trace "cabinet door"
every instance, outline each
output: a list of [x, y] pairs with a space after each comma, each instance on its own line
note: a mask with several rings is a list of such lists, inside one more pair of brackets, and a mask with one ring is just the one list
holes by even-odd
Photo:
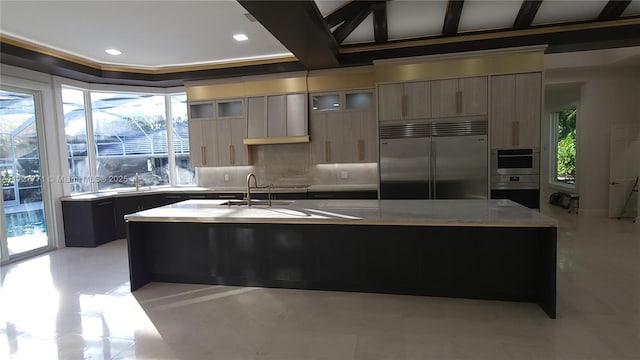
[[307, 98], [306, 94], [290, 94], [286, 96], [286, 136], [304, 136], [308, 134], [308, 127], [307, 122], [308, 118], [307, 105]]
[[310, 148], [311, 164], [324, 164], [326, 161], [325, 149], [327, 138], [327, 112], [311, 112], [311, 119], [309, 122], [309, 134], [311, 137]]
[[93, 229], [95, 246], [111, 241], [116, 239], [116, 233], [115, 212], [113, 200], [108, 200], [106, 201], [97, 201], [93, 203], [92, 213], [93, 217]]
[[515, 110], [515, 75], [502, 75], [498, 76], [493, 76], [491, 80], [491, 115], [489, 121], [491, 136], [491, 149], [501, 149], [513, 147], [512, 140], [512, 130], [513, 122], [516, 121]]
[[285, 104], [286, 100], [285, 95], [279, 95], [275, 96], [268, 96], [267, 123], [267, 137], [286, 137], [286, 109]]
[[231, 124], [233, 120], [223, 119], [216, 121], [216, 137], [217, 141], [216, 145], [217, 153], [217, 166], [228, 166], [232, 165], [231, 162], [231, 147], [232, 149], [231, 133], [232, 129]]
[[519, 129], [519, 138], [516, 147], [525, 148], [540, 148], [540, 133], [541, 111], [541, 73], [529, 73], [527, 74], [517, 74], [515, 80], [515, 99], [516, 119]]
[[217, 118], [243, 117], [243, 100], [218, 100], [217, 103]]
[[327, 162], [327, 128], [327, 116], [328, 112], [314, 112], [311, 114], [310, 129], [310, 135], [311, 139], [310, 143], [311, 161], [312, 164], [322, 164]]
[[204, 165], [203, 159], [204, 153], [204, 148], [202, 126], [203, 120], [194, 120], [190, 119], [188, 122], [189, 140], [190, 158], [191, 166], [195, 167]]
[[431, 106], [430, 85], [428, 81], [422, 81], [420, 82], [412, 82], [404, 84], [404, 95], [405, 119], [423, 119], [431, 117]]
[[214, 119], [214, 102], [203, 102], [201, 103], [190, 103], [188, 109], [188, 113], [189, 119]]
[[403, 106], [404, 86], [401, 82], [400, 84], [383, 84], [378, 87], [378, 105], [379, 121], [400, 120], [404, 118], [403, 113]]
[[352, 146], [352, 150], [354, 155], [353, 162], [375, 162], [377, 153], [376, 124], [374, 115], [372, 111], [363, 110], [361, 111], [354, 111], [350, 113], [351, 128], [353, 132], [354, 136], [351, 140]]
[[326, 154], [327, 163], [337, 163], [352, 162], [355, 158], [355, 153], [353, 144], [355, 141], [353, 140], [355, 136], [352, 127], [352, 123], [348, 119], [348, 113], [342, 112], [329, 112], [327, 115], [327, 131]]
[[261, 96], [262, 97], [254, 97], [248, 98], [248, 102], [247, 115], [248, 119], [247, 132], [247, 138], [266, 138], [267, 136], [266, 106], [265, 97]]
[[243, 144], [243, 139], [245, 132], [244, 119], [240, 118], [238, 119], [233, 119], [229, 120], [231, 133], [230, 134], [231, 144], [229, 149], [229, 153], [230, 165], [249, 165], [248, 146]]
[[430, 82], [431, 94], [431, 114], [433, 118], [449, 117], [454, 116], [459, 116], [461, 113], [459, 102], [458, 87], [458, 79], [448, 79], [446, 80], [436, 80]]
[[206, 120], [201, 123], [201, 127], [202, 145], [200, 152], [202, 157], [202, 166], [215, 166], [219, 165], [218, 160], [218, 135], [217, 120]]
[[475, 115], [487, 115], [487, 101], [488, 87], [487, 77], [483, 76], [481, 77], [475, 77], [459, 79], [458, 86], [458, 91], [461, 93], [458, 108], [459, 112], [458, 115], [468, 116]]

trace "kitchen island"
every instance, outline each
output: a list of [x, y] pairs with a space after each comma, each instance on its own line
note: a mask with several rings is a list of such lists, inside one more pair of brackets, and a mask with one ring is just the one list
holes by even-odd
[[549, 317], [556, 318], [556, 221], [509, 200], [314, 200], [278, 201], [269, 206], [264, 202], [250, 207], [222, 200], [188, 200], [183, 202], [126, 215], [131, 287], [133, 291], [152, 281], [372, 292], [531, 302], [539, 304]]

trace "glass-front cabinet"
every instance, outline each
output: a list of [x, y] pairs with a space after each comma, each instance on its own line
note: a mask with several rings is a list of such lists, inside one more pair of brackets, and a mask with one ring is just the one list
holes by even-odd
[[330, 94], [312, 95], [312, 111], [342, 110], [341, 102], [341, 98], [340, 94], [336, 93], [334, 94]]
[[311, 145], [311, 156], [313, 164], [342, 163], [356, 163], [375, 162], [377, 157], [377, 145], [374, 95], [373, 88], [364, 90], [348, 91], [339, 92], [311, 94], [310, 99], [311, 110], [310, 133], [312, 138]]

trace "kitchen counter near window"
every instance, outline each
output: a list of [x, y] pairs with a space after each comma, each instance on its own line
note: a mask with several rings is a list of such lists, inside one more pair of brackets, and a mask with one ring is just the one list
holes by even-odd
[[[188, 186], [190, 187], [157, 187], [151, 188], [143, 187], [138, 190], [131, 188], [89, 193], [78, 194], [62, 197], [60, 201], [82, 201], [112, 198], [164, 194], [178, 194], [182, 193], [193, 194], [219, 194], [242, 193], [246, 192], [246, 187], [240, 186], [223, 186], [210, 188], [206, 187]], [[271, 189], [271, 193], [293, 193], [322, 192], [377, 192], [377, 184], [349, 184], [347, 185], [274, 185]], [[256, 188], [252, 187], [251, 193], [268, 193], [269, 189], [260, 184], [261, 188]]]
[[279, 201], [272, 206], [260, 205], [251, 206], [225, 205], [226, 200], [203, 200], [195, 199], [126, 215], [131, 287], [133, 291], [152, 281], [371, 292], [527, 302], [537, 303], [549, 317], [556, 318], [556, 220], [508, 200], [309, 200]]

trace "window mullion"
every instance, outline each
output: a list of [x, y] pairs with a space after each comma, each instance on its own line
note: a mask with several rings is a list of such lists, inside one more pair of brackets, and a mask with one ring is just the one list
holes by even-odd
[[93, 124], [93, 115], [90, 91], [84, 90], [84, 101], [87, 141], [87, 152], [89, 167], [90, 182], [91, 188], [91, 192], [98, 192], [97, 173], [97, 153], [95, 144]]
[[174, 150], [173, 131], [173, 123], [172, 106], [171, 95], [165, 95], [165, 106], [166, 118], [167, 150], [168, 162], [169, 170], [168, 168], [170, 186], [176, 186], [177, 182], [176, 176], [177, 178], [176, 167]]

